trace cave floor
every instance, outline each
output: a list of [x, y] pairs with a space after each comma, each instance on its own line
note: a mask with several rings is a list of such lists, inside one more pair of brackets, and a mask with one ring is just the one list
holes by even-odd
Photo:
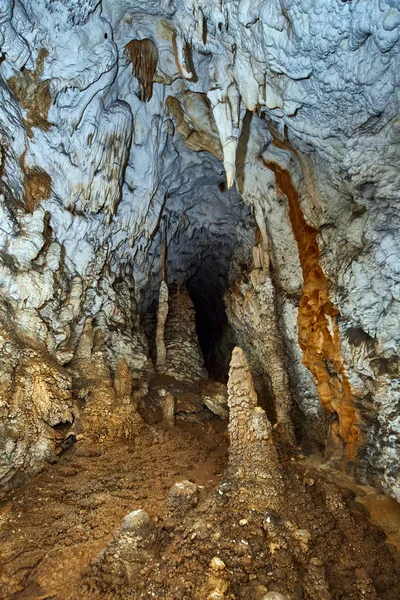
[[227, 449], [226, 425], [216, 418], [213, 423], [197, 424], [178, 423], [172, 431], [160, 426], [150, 427], [140, 439], [129, 445], [123, 443], [102, 448], [93, 446], [85, 447], [78, 443], [67, 451], [59, 460], [25, 486], [14, 491], [0, 503], [0, 596], [1, 600], [23, 598], [36, 599], [52, 598], [65, 599], [77, 584], [81, 573], [90, 560], [104, 547], [127, 513], [143, 507], [155, 519], [163, 513], [169, 489], [177, 481], [188, 479], [207, 489], [215, 487], [226, 465]]
[[[395, 547], [387, 543], [384, 532], [370, 523], [367, 513], [356, 497], [360, 490], [351, 489], [350, 480], [331, 482], [334, 477], [318, 460], [306, 459], [300, 454], [282, 460], [289, 484], [286, 509], [296, 523], [300, 548], [292, 548], [293, 533], [283, 515], [275, 515], [277, 538], [271, 539], [265, 528], [266, 513], [231, 505], [220, 491], [222, 474], [227, 467], [228, 441], [225, 423], [214, 417], [210, 421], [199, 423], [179, 422], [171, 429], [160, 423], [147, 424], [135, 442], [121, 442], [100, 446], [78, 442], [64, 453], [57, 462], [22, 487], [9, 492], [0, 505], [0, 599], [5, 600], [30, 599], [76, 600], [83, 598], [124, 600], [146, 598], [177, 600], [214, 597], [200, 589], [213, 556], [222, 557], [230, 577], [220, 585], [229, 588], [227, 594], [219, 597], [231, 600], [262, 600], [269, 589], [284, 593], [287, 600], [362, 600], [397, 600], [400, 596], [400, 555]], [[96, 557], [114, 537], [125, 515], [140, 508], [147, 511], [160, 529], [157, 559], [148, 561], [127, 588], [119, 582], [116, 570], [96, 567]], [[166, 512], [168, 493], [173, 483], [187, 479], [200, 486], [199, 503], [188, 518], [171, 520]], [[329, 587], [329, 596], [320, 580], [321, 572]], [[311, 532], [311, 541], [301, 539], [305, 530]]]

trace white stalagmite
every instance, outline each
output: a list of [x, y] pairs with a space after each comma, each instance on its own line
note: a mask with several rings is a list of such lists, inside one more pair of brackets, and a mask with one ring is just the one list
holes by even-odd
[[156, 356], [157, 354], [156, 362], [157, 370], [162, 374], [166, 369], [167, 365], [166, 361], [167, 357], [165, 342], [165, 326], [168, 314], [169, 307], [168, 304], [169, 292], [167, 283], [163, 280], [160, 285], [159, 293], [157, 317], [156, 344]]

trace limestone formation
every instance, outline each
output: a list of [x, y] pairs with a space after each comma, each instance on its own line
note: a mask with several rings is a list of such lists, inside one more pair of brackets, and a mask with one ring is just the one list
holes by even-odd
[[[279, 505], [283, 483], [273, 439], [280, 454], [295, 455], [297, 444], [327, 460], [331, 466], [400, 500], [400, 387], [399, 88], [400, 8], [396, 0], [200, 0], [0, 0], [0, 486], [9, 489], [58, 459], [75, 439], [98, 444], [131, 443], [161, 407], [150, 393], [165, 386], [164, 421], [171, 423], [180, 401], [190, 408], [195, 427], [204, 415], [224, 427], [215, 416], [227, 417], [222, 392], [209, 392], [200, 385], [209, 375], [225, 386], [229, 359], [234, 346], [243, 348], [251, 369], [239, 350], [234, 350], [229, 385], [229, 429], [232, 441], [228, 484], [247, 480], [256, 504]], [[319, 564], [308, 570], [310, 584], [303, 595], [329, 597]], [[374, 597], [375, 582], [360, 569], [356, 587], [341, 595]], [[190, 395], [172, 390], [177, 383], [190, 387]], [[177, 428], [161, 427], [164, 436], [177, 434]], [[297, 539], [299, 554], [307, 540]]]
[[132, 64], [132, 69], [133, 75], [139, 80], [141, 91], [141, 99], [145, 102], [150, 100], [152, 96], [153, 79], [157, 67], [158, 57], [158, 51], [153, 41], [149, 39], [145, 39], [139, 40], [133, 39], [126, 45], [126, 49]]
[[72, 363], [80, 377], [81, 394], [84, 394], [85, 406], [80, 425], [80, 437], [93, 442], [103, 442], [111, 441], [115, 438], [134, 438], [142, 427], [142, 420], [137, 411], [137, 404], [132, 396], [132, 378], [125, 360], [119, 359], [113, 383], [110, 370], [107, 362], [102, 330], [93, 328], [91, 319], [87, 319]]
[[45, 467], [49, 462], [53, 462], [68, 444], [68, 439], [73, 440], [73, 425], [79, 416], [79, 409], [73, 396], [71, 376], [48, 355], [25, 344], [3, 324], [0, 331], [0, 352], [1, 360], [0, 393], [0, 487], [2, 491], [22, 483]]
[[202, 398], [203, 403], [210, 411], [224, 420], [227, 420], [229, 415], [228, 410], [227, 394], [226, 385], [215, 383], [206, 390]]
[[162, 387], [159, 391], [160, 400], [162, 405], [163, 420], [167, 426], [174, 426], [175, 422], [175, 400], [172, 394]]
[[165, 342], [167, 367], [164, 372], [168, 375], [178, 380], [185, 381], [194, 381], [206, 378], [206, 372], [204, 367], [202, 354], [200, 349], [196, 330], [195, 313], [194, 307], [186, 288], [179, 286], [170, 292], [169, 301], [169, 310], [165, 328]]
[[[285, 351], [284, 340], [280, 329], [276, 293], [270, 270], [270, 258], [268, 252], [268, 241], [266, 231], [257, 225], [258, 240], [253, 249], [253, 264], [247, 273], [240, 273], [230, 291], [224, 296], [230, 320], [234, 325], [241, 343], [248, 353], [250, 358], [252, 367], [262, 372], [270, 385], [270, 393], [272, 397], [276, 421], [284, 441], [293, 445], [295, 441], [294, 427], [292, 419], [293, 401]], [[259, 356], [263, 356], [263, 361], [259, 360]]]
[[167, 106], [173, 116], [177, 132], [181, 137], [187, 147], [197, 152], [204, 150], [210, 152], [218, 159], [222, 158], [221, 146], [213, 115], [209, 107], [207, 98], [202, 94], [194, 93], [187, 90], [182, 98], [182, 106], [178, 99], [172, 96], [167, 97]]
[[188, 511], [196, 506], [198, 502], [198, 492], [197, 485], [189, 481], [182, 481], [173, 485], [169, 492], [168, 499], [168, 512], [175, 517], [183, 517]]
[[83, 583], [83, 597], [94, 597], [98, 594], [103, 595], [114, 591], [119, 593], [121, 589], [128, 589], [131, 580], [135, 580], [139, 573], [149, 562], [155, 554], [158, 535], [157, 528], [148, 514], [143, 510], [138, 510], [130, 513], [124, 518], [121, 525], [114, 538], [92, 562], [87, 569]]
[[114, 387], [118, 401], [127, 405], [133, 403], [132, 394], [132, 378], [127, 362], [123, 357], [117, 360], [114, 378]]
[[165, 327], [169, 308], [168, 301], [168, 287], [165, 281], [163, 280], [160, 285], [160, 289], [158, 301], [157, 319], [156, 338], [156, 362], [157, 370], [161, 373], [166, 370], [166, 360], [167, 356], [165, 344]]
[[[247, 499], [255, 508], [259, 501], [271, 508], [279, 508], [284, 501], [284, 483], [280, 465], [272, 437], [272, 427], [263, 409], [257, 405], [257, 395], [255, 391], [249, 366], [243, 350], [237, 346], [233, 351], [229, 375], [228, 388], [229, 423], [228, 427], [230, 439], [228, 479], [232, 479], [241, 486], [245, 495], [250, 495]], [[240, 482], [246, 482], [247, 486], [242, 486]]]

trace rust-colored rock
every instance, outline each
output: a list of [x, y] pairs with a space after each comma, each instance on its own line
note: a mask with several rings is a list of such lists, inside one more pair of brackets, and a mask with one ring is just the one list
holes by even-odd
[[299, 203], [299, 195], [292, 182], [289, 172], [274, 162], [266, 162], [266, 166], [274, 172], [279, 189], [288, 198], [290, 219], [298, 247], [304, 282], [298, 315], [299, 343], [303, 353], [303, 362], [313, 374], [317, 382], [320, 401], [326, 410], [332, 413], [337, 413], [339, 420], [339, 433], [345, 445], [345, 455], [350, 462], [355, 460], [360, 437], [357, 412], [354, 405], [354, 401], [350, 386], [344, 367], [340, 348], [339, 329], [335, 319], [339, 312], [329, 298], [329, 288], [327, 279], [319, 262], [320, 254], [317, 239], [318, 231], [306, 222]]
[[10, 78], [7, 82], [22, 107], [28, 111], [25, 123], [27, 132], [29, 137], [33, 137], [32, 127], [36, 127], [45, 131], [49, 129], [51, 125], [48, 121], [48, 114], [52, 100], [49, 85], [50, 81], [41, 79], [44, 69], [44, 62], [48, 54], [48, 49], [42, 48], [38, 54], [35, 71], [24, 70]]
[[138, 79], [141, 89], [141, 97], [142, 101], [146, 102], [150, 100], [152, 96], [152, 88], [154, 76], [157, 67], [158, 59], [158, 52], [157, 48], [152, 40], [146, 38], [142, 40], [132, 39], [125, 47], [131, 62], [133, 75]]
[[31, 168], [25, 166], [25, 153], [22, 153], [20, 160], [20, 164], [24, 175], [25, 193], [25, 208], [32, 214], [40, 203], [41, 200], [45, 200], [49, 198], [52, 191], [52, 184], [51, 177], [42, 169], [38, 167]]

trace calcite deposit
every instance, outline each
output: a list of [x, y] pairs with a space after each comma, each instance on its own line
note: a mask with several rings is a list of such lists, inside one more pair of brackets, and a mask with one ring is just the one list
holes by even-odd
[[258, 401], [248, 363], [241, 347], [236, 347], [233, 352], [230, 368], [228, 387], [228, 403], [230, 416], [228, 429], [230, 437], [229, 468], [229, 478], [237, 481], [242, 488], [244, 494], [250, 496], [240, 501], [255, 508], [260, 497], [262, 504], [276, 510], [281, 505], [285, 495], [283, 479], [276, 450], [272, 440], [272, 427], [263, 409], [257, 405]]
[[[400, 501], [399, 441], [400, 425], [400, 216], [399, 90], [400, 6], [393, 0], [76, 0], [0, 0], [0, 493], [6, 497], [78, 450], [95, 454], [134, 448], [194, 428], [207, 443], [206, 431], [214, 430], [232, 443], [225, 485], [232, 487], [232, 509], [259, 507], [264, 495], [279, 513], [289, 492], [283, 466], [301, 454], [354, 483]], [[339, 592], [333, 575], [317, 555], [300, 562], [307, 578], [271, 589], [266, 578], [243, 590], [229, 580], [230, 565], [210, 546], [195, 586], [167, 593], [222, 597], [336, 598], [382, 597], [388, 590], [370, 564], [365, 571], [358, 561], [347, 591]], [[272, 556], [275, 543], [308, 545], [307, 536], [285, 512], [285, 542], [275, 541], [272, 520], [265, 536]], [[335, 501], [323, 503], [320, 496], [313, 509], [335, 515]], [[21, 582], [17, 593], [31, 594]], [[299, 561], [295, 550], [287, 564]], [[181, 477], [197, 483], [190, 472]]]
[[195, 314], [194, 306], [187, 291], [184, 287], [178, 286], [169, 297], [169, 305], [168, 314], [165, 325], [165, 333], [166, 365], [164, 372], [177, 380], [192, 381], [199, 380], [206, 377], [206, 373], [196, 331]]

